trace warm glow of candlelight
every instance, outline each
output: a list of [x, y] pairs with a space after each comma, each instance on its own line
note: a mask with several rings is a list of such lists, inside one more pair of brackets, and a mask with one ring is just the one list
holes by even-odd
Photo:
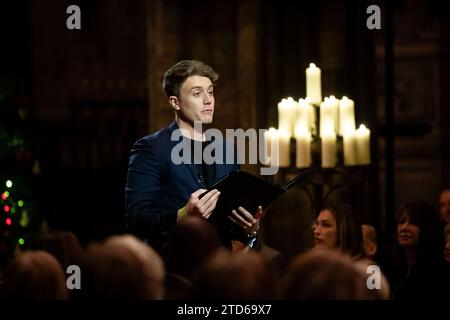
[[357, 164], [361, 165], [365, 165], [370, 164], [370, 130], [363, 124], [361, 124], [359, 128], [355, 131], [356, 141], [356, 154]]
[[316, 105], [320, 104], [321, 100], [322, 100], [321, 85], [321, 70], [314, 63], [310, 63], [309, 67], [306, 70], [306, 90], [307, 96], [310, 100], [312, 104], [316, 104]]

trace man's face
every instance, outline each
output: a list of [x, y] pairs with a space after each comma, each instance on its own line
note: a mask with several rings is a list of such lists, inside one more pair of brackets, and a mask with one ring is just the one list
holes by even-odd
[[450, 222], [450, 191], [444, 191], [441, 193], [440, 200], [440, 217], [441, 221], [448, 222]]
[[192, 123], [196, 121], [201, 121], [202, 124], [210, 124], [213, 119], [215, 99], [214, 98], [214, 91], [212, 82], [209, 78], [202, 76], [191, 76], [184, 81], [180, 89], [178, 100], [180, 115], [185, 121]]

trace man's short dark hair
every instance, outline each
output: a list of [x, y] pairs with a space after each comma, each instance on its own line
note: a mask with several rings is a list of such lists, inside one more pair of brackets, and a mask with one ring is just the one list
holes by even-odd
[[182, 60], [170, 68], [164, 75], [163, 84], [162, 82], [163, 89], [167, 97], [174, 96], [179, 96], [179, 91], [181, 86], [186, 79], [191, 76], [203, 76], [209, 78], [213, 84], [218, 80], [218, 74], [209, 66], [200, 61], [194, 60]]

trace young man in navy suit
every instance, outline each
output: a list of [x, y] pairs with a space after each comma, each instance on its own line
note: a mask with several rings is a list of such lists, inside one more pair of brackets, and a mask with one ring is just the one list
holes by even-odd
[[[187, 216], [194, 215], [208, 219], [213, 213], [221, 192], [214, 189], [201, 196], [210, 187], [228, 173], [239, 169], [237, 162], [229, 163], [225, 161], [209, 164], [204, 161], [190, 161], [180, 164], [174, 160], [172, 150], [181, 142], [191, 153], [191, 160], [204, 150], [210, 142], [206, 134], [197, 124], [208, 125], [212, 123], [215, 108], [214, 85], [218, 78], [217, 73], [209, 66], [200, 61], [190, 60], [183, 60], [171, 67], [164, 75], [163, 88], [169, 103], [175, 114], [175, 119], [168, 127], [140, 139], [134, 145], [130, 153], [126, 189], [126, 219], [128, 230], [142, 238], [158, 250], [163, 246], [173, 225]], [[241, 227], [245, 236], [241, 239], [238, 247], [243, 248], [242, 244], [252, 247], [263, 211], [260, 207], [254, 216], [240, 206], [237, 211], [230, 212], [230, 219]], [[221, 140], [224, 153], [230, 152], [234, 145]], [[173, 141], [174, 136], [181, 138]], [[227, 237], [221, 239], [228, 242]], [[224, 245], [231, 245], [230, 241]]]

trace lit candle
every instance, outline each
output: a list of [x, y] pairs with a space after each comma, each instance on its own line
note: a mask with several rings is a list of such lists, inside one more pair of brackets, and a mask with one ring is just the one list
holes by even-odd
[[279, 144], [279, 167], [283, 168], [284, 167], [289, 167], [290, 165], [290, 146], [291, 134], [286, 131], [282, 128], [278, 130]]
[[332, 95], [331, 95], [328, 100], [329, 105], [331, 109], [332, 116], [334, 123], [334, 128], [335, 132], [338, 132], [339, 124], [339, 100], [337, 99]]
[[355, 133], [356, 137], [356, 154], [357, 164], [361, 165], [365, 165], [370, 164], [370, 130], [365, 127], [364, 125], [360, 125], [360, 126], [356, 131]]
[[322, 101], [321, 84], [321, 72], [320, 68], [316, 67], [314, 63], [310, 63], [309, 67], [306, 70], [306, 87], [307, 95], [310, 99], [311, 103], [318, 105]]
[[309, 101], [300, 98], [297, 104], [298, 111], [297, 113], [297, 117], [294, 128], [294, 136], [295, 136], [297, 128], [300, 127], [304, 128], [309, 130], [309, 116], [310, 118], [309, 111], [310, 113], [309, 108], [311, 105], [307, 102]]
[[356, 138], [355, 131], [353, 130], [346, 129], [344, 130], [343, 141], [343, 149], [344, 161], [344, 165], [351, 166], [356, 165], [357, 163], [356, 150]]
[[336, 162], [336, 134], [330, 125], [326, 125], [321, 136], [321, 150], [322, 168], [331, 168], [335, 166]]
[[311, 166], [311, 150], [310, 146], [311, 142], [311, 134], [306, 126], [298, 125], [295, 130], [296, 146], [296, 168], [303, 168]]
[[[283, 98], [278, 104], [278, 128], [282, 128], [289, 129], [290, 127], [290, 121], [288, 116], [288, 107], [286, 101], [287, 100]], [[273, 131], [272, 132], [270, 128], [268, 132], [271, 132], [271, 134], [274, 134]]]
[[316, 117], [316, 107], [310, 104], [309, 98], [306, 98], [305, 101], [307, 101], [308, 105], [308, 116], [309, 128], [310, 132], [314, 135], [317, 134]]
[[339, 101], [339, 135], [344, 135], [343, 129], [353, 131], [355, 130], [355, 124], [354, 105], [354, 101], [350, 99], [349, 100], [346, 96], [342, 96], [344, 97]]
[[320, 105], [320, 134], [321, 138], [324, 133], [324, 128], [329, 128], [328, 130], [335, 132], [335, 123], [333, 106], [330, 101], [328, 97], [325, 97], [325, 99]]
[[274, 128], [270, 128], [268, 131], [264, 132], [265, 146], [266, 150], [265, 151], [264, 164], [274, 167], [290, 167], [290, 135], [283, 129], [278, 130]]
[[278, 129], [284, 129], [292, 137], [294, 133], [295, 122], [297, 118], [298, 108], [298, 103], [292, 99], [294, 98], [288, 97], [290, 98], [284, 99], [278, 103]]
[[276, 129], [272, 127], [268, 129], [270, 130], [265, 131], [264, 134], [264, 147], [265, 145], [264, 159], [263, 163], [268, 166], [272, 166], [272, 164], [278, 163], [278, 138], [277, 129]]

